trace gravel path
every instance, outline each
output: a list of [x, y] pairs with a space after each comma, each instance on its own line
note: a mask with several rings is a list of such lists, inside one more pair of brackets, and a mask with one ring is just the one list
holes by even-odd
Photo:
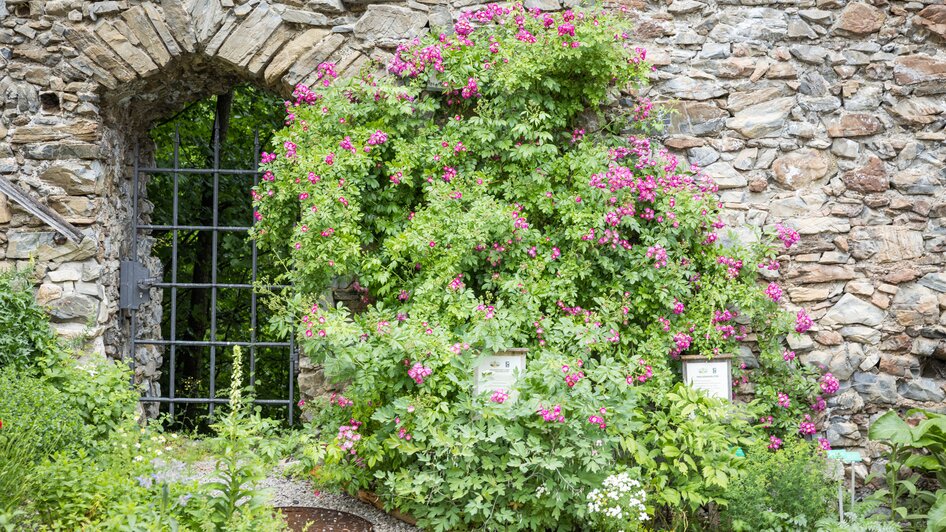
[[[304, 480], [286, 478], [275, 469], [259, 486], [270, 490], [271, 500], [274, 507], [286, 507], [291, 506], [321, 508], [347, 512], [365, 519], [373, 524], [375, 532], [419, 532], [420, 529], [409, 525], [347, 494], [324, 494], [316, 495], [310, 483]], [[210, 461], [201, 461], [188, 465], [186, 477], [202, 482], [209, 481], [214, 470], [214, 463]]]

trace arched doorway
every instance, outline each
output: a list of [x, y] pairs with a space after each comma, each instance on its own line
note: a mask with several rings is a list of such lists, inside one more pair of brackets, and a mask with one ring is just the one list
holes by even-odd
[[244, 84], [190, 104], [152, 127], [146, 140], [135, 141], [131, 173], [133, 222], [130, 252], [122, 261], [122, 306], [128, 319], [128, 350], [152, 378], [146, 381], [143, 403], [149, 415], [166, 414], [175, 422], [194, 428], [213, 415], [217, 406], [226, 402], [234, 346], [242, 348], [249, 382], [265, 414], [294, 422], [297, 397], [295, 378], [297, 362], [292, 338], [273, 334], [267, 326], [268, 294], [278, 293], [283, 287], [273, 285], [278, 272], [278, 258], [270, 254], [260, 256], [248, 235], [252, 220], [252, 201], [248, 190], [260, 179], [257, 171], [260, 149], [269, 149], [269, 137], [282, 121], [279, 97], [262, 89]]

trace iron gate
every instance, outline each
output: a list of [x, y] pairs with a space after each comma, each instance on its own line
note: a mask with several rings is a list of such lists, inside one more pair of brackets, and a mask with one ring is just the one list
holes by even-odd
[[[129, 350], [126, 354], [132, 368], [132, 384], [138, 346], [156, 346], [164, 350], [162, 370], [167, 372], [167, 386], [159, 396], [141, 396], [141, 402], [163, 404], [173, 419], [177, 405], [207, 405], [208, 413], [212, 419], [216, 405], [228, 403], [228, 398], [217, 396], [218, 355], [225, 349], [240, 346], [249, 356], [249, 384], [255, 388], [257, 355], [261, 349], [285, 351], [285, 368], [288, 373], [286, 396], [276, 399], [254, 399], [256, 404], [286, 407], [289, 425], [295, 421], [295, 381], [298, 370], [298, 354], [292, 337], [285, 341], [261, 341], [258, 315], [260, 294], [256, 291], [258, 272], [258, 252], [254, 241], [247, 238], [251, 247], [251, 278], [249, 283], [218, 282], [219, 245], [220, 235], [226, 233], [249, 234], [253, 220], [251, 215], [245, 226], [219, 225], [221, 180], [238, 180], [246, 183], [246, 190], [257, 184], [260, 147], [258, 130], [254, 134], [254, 169], [220, 169], [221, 144], [218, 122], [215, 118], [212, 145], [213, 161], [212, 168], [183, 168], [179, 166], [181, 141], [179, 130], [174, 130], [173, 163], [171, 168], [143, 165], [139, 157], [139, 145], [135, 143], [132, 182], [132, 255], [121, 262], [121, 280], [120, 308], [126, 311], [129, 319]], [[179, 201], [181, 180], [193, 176], [212, 177], [213, 197], [212, 220], [211, 225], [190, 225], [180, 223]], [[208, 283], [180, 282], [178, 278], [179, 266], [179, 246], [182, 235], [192, 235], [198, 232], [211, 232], [211, 277]], [[197, 289], [210, 290], [209, 329], [205, 338], [180, 338], [178, 327], [178, 291]], [[141, 179], [143, 175], [169, 177], [173, 182], [173, 210], [169, 224], [141, 223]], [[181, 397], [178, 393], [177, 366], [179, 350], [193, 348], [209, 350], [209, 371], [206, 397]], [[249, 292], [249, 339], [235, 342], [220, 333], [220, 325], [226, 317], [218, 316], [218, 295], [222, 289]], [[170, 235], [171, 258], [168, 270], [159, 279], [138, 259], [141, 235]], [[164, 303], [163, 322], [169, 319], [167, 337], [142, 337], [138, 311], [141, 305], [149, 300], [152, 289], [159, 289]], [[285, 289], [284, 285], [271, 285], [264, 288], [271, 291]], [[244, 197], [250, 201], [248, 192]]]

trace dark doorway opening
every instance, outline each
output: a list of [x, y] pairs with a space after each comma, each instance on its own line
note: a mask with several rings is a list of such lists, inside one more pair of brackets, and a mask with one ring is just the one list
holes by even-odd
[[160, 291], [162, 314], [159, 338], [148, 338], [135, 331], [136, 317], [132, 311], [132, 353], [139, 346], [154, 346], [162, 351], [159, 397], [143, 397], [142, 402], [154, 404], [178, 427], [201, 430], [213, 416], [216, 408], [227, 402], [234, 346], [241, 346], [249, 383], [265, 416], [285, 418], [291, 425], [298, 416], [295, 380], [298, 364], [292, 338], [278, 335], [266, 327], [270, 295], [282, 290], [275, 280], [279, 275], [280, 262], [275, 255], [258, 253], [248, 233], [253, 221], [251, 188], [260, 179], [257, 171], [260, 149], [269, 149], [272, 132], [281, 127], [284, 114], [278, 97], [250, 85], [241, 85], [226, 93], [195, 102], [149, 131], [154, 153], [142, 160], [137, 149], [132, 187], [143, 194], [145, 188], [152, 212], [135, 214], [135, 235], [149, 238], [151, 256], [161, 263], [161, 272], [146, 282]]

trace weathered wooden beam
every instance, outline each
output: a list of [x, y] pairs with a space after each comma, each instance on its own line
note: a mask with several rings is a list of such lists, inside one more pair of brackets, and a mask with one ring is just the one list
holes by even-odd
[[5, 176], [0, 176], [0, 192], [18, 204], [25, 210], [45, 223], [76, 244], [80, 244], [83, 238], [82, 233], [74, 226], [67, 221], [60, 215], [47, 206], [40, 203], [11, 182]]

